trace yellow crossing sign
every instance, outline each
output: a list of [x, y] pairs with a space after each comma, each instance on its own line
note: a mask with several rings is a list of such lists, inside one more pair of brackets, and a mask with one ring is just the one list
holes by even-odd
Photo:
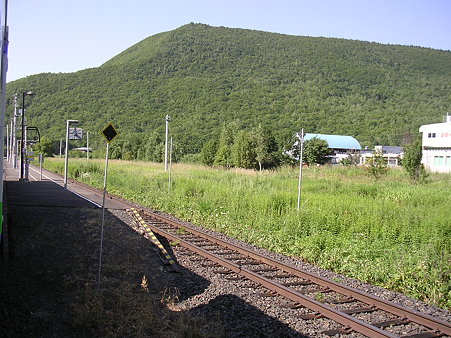
[[102, 130], [102, 134], [105, 138], [108, 143], [110, 143], [118, 134], [118, 133], [111, 122]]

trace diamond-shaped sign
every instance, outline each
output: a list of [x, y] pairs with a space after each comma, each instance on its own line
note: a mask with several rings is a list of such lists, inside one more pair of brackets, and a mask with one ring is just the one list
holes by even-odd
[[112, 124], [113, 123], [109, 123], [102, 131], [103, 136], [104, 136], [108, 143], [110, 143], [118, 134], [118, 133]]

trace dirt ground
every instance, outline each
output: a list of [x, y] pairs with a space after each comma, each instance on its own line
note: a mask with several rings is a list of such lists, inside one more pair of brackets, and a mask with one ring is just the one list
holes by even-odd
[[[9, 254], [9, 263], [0, 259], [0, 297], [1, 301], [0, 320], [0, 336], [11, 337], [54, 337], [131, 336], [174, 337], [221, 336], [221, 329], [188, 317], [184, 314], [168, 310], [168, 304], [202, 291], [208, 283], [202, 278], [187, 271], [180, 273], [168, 273], [168, 269], [148, 241], [141, 237], [112, 212], [106, 211], [101, 287], [101, 292], [96, 288], [99, 265], [101, 210], [93, 208], [76, 208], [21, 206], [9, 206], [7, 215]], [[178, 288], [181, 279], [193, 286], [181, 292]]]

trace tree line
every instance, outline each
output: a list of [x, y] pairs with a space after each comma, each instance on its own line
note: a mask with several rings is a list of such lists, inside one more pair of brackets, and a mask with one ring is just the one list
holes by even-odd
[[[13, 94], [31, 90], [37, 94], [27, 99], [27, 118], [30, 125], [39, 127], [42, 135], [54, 140], [64, 138], [66, 119], [76, 119], [92, 136], [112, 120], [122, 135], [113, 145], [115, 157], [141, 159], [160, 158], [161, 140], [152, 134], [162, 135], [164, 131], [164, 115], [172, 115], [171, 128], [176, 138], [174, 155], [195, 157], [207, 142], [219, 143], [224, 123], [236, 122], [236, 147], [246, 148], [253, 129], [259, 126], [270, 131], [280, 152], [297, 128], [303, 127], [309, 133], [352, 135], [363, 145], [399, 145], [405, 133], [418, 133], [419, 125], [441, 121], [441, 117], [449, 108], [449, 94], [451, 90], [451, 52], [415, 47], [385, 45], [360, 41], [292, 36], [247, 30], [190, 24], [171, 31], [152, 36], [138, 43], [99, 67], [66, 74], [37, 74], [7, 84], [7, 121], [13, 115]], [[250, 153], [243, 162], [237, 154], [234, 160], [244, 166], [271, 166], [272, 160], [255, 160]], [[93, 146], [100, 148], [102, 138], [92, 140]]]
[[219, 137], [211, 139], [205, 143], [200, 153], [201, 162], [206, 165], [213, 166], [219, 166], [227, 168], [236, 167], [248, 169], [257, 169], [261, 171], [263, 169], [273, 168], [279, 165], [282, 159], [282, 155], [278, 148], [274, 138], [269, 130], [264, 128], [260, 125], [250, 130], [238, 130], [237, 123], [233, 122], [228, 124], [224, 124], [221, 130]]
[[[238, 129], [237, 121], [223, 124], [220, 135], [205, 142], [200, 153], [195, 155], [191, 154], [184, 155], [176, 143], [171, 152], [173, 161], [197, 162], [209, 166], [228, 168], [232, 167], [259, 170], [276, 168], [284, 164], [294, 164], [300, 160], [300, 141], [297, 133], [285, 147], [279, 148], [271, 131], [259, 125], [249, 131]], [[160, 134], [153, 132], [146, 138], [141, 138], [137, 135], [113, 142], [111, 146], [110, 158], [116, 159], [160, 162], [164, 161], [165, 142]], [[429, 177], [422, 162], [422, 146], [421, 139], [415, 138], [408, 143], [404, 145], [404, 155], [401, 164], [412, 183], [424, 182]], [[304, 142], [303, 157], [303, 163], [307, 165], [324, 164], [328, 162], [328, 156], [333, 154], [326, 141], [315, 137]], [[389, 169], [381, 153], [376, 151], [364, 168], [376, 181], [386, 174]], [[40, 141], [33, 146], [34, 153], [46, 156], [53, 156], [59, 152], [58, 143], [44, 136]], [[357, 156], [349, 154], [348, 158], [342, 160], [341, 165], [355, 165], [359, 163]], [[101, 147], [95, 150], [91, 156], [97, 158], [105, 157], [105, 148]], [[86, 157], [86, 154], [80, 151], [73, 150], [69, 152], [71, 157]]]
[[[297, 134], [293, 135], [284, 145], [279, 146], [270, 129], [265, 128], [260, 125], [249, 130], [240, 129], [238, 120], [230, 123], [224, 123], [219, 134], [205, 142], [198, 154], [184, 154], [177, 141], [173, 141], [172, 158], [173, 162], [193, 162], [215, 167], [252, 169], [261, 171], [265, 169], [272, 169], [284, 164], [294, 164], [299, 158], [299, 142]], [[163, 133], [152, 132], [145, 137], [137, 134], [117, 137], [110, 145], [110, 158], [115, 159], [160, 162], [164, 162], [165, 142]], [[304, 151], [303, 162], [309, 165], [316, 164], [325, 164], [332, 153], [328, 146], [327, 141], [316, 138], [304, 142]], [[60, 151], [59, 146], [66, 144], [44, 137], [33, 148], [34, 152], [48, 156], [57, 155]], [[86, 153], [75, 149], [85, 145], [84, 141], [69, 141], [70, 157], [86, 157]], [[97, 145], [90, 156], [94, 158], [103, 158], [105, 154], [105, 148]], [[63, 155], [66, 150], [62, 149]]]

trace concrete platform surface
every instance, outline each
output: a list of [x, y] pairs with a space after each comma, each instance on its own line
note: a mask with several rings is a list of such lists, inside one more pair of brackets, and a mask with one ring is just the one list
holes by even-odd
[[[102, 206], [103, 192], [99, 192], [88, 189], [74, 181], [68, 179], [67, 189], [64, 188], [64, 181], [61, 176], [49, 171], [42, 169], [42, 175], [39, 167], [30, 166], [29, 174], [29, 182], [24, 182], [19, 180], [19, 173], [20, 167], [14, 169], [11, 164], [4, 160], [4, 172], [5, 190], [7, 202], [12, 205], [56, 207], [89, 207], [98, 208]], [[126, 209], [130, 207], [127, 204], [107, 198], [105, 202], [105, 208], [110, 209]]]

